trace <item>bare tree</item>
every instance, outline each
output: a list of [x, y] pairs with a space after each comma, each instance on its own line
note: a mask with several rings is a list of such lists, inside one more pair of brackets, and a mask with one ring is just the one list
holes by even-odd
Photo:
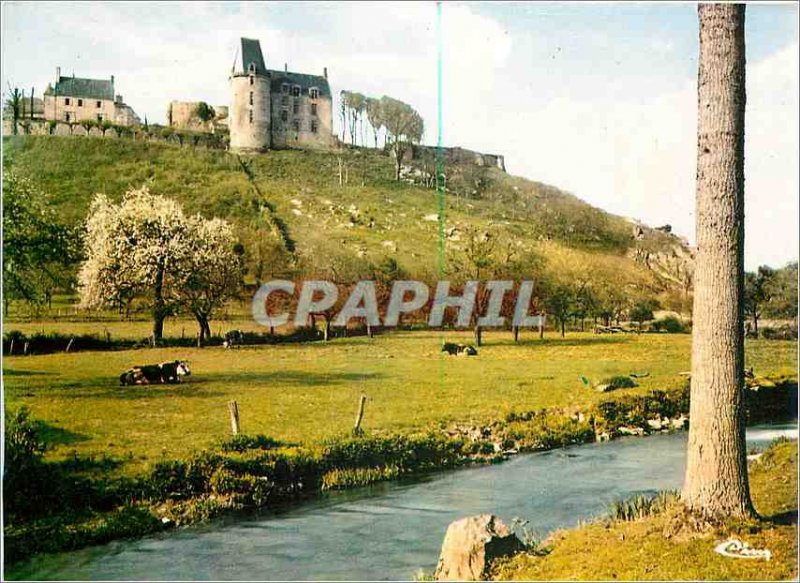
[[745, 9], [744, 4], [702, 4], [698, 7], [700, 35], [698, 82], [698, 131], [696, 225], [697, 239], [693, 331], [690, 421], [687, 466], [682, 497], [689, 509], [711, 520], [748, 516], [753, 513], [747, 473], [743, 400], [744, 370], [743, 306], [744, 178], [745, 48], [744, 31]]

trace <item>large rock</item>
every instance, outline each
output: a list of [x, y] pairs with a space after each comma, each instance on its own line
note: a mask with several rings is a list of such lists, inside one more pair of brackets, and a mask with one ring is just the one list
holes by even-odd
[[497, 558], [511, 555], [523, 549], [524, 545], [519, 539], [498, 517], [488, 514], [483, 514], [462, 519], [451, 523], [447, 529], [435, 575], [435, 580], [453, 580], [474, 581], [484, 579], [492, 561]]

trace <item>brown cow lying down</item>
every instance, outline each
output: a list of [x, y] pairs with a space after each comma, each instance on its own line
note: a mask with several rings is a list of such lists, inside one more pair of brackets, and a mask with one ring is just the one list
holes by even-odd
[[153, 365], [136, 366], [123, 373], [120, 377], [120, 382], [122, 386], [131, 385], [166, 384], [181, 383], [181, 376], [187, 376], [191, 374], [187, 362], [176, 360]]

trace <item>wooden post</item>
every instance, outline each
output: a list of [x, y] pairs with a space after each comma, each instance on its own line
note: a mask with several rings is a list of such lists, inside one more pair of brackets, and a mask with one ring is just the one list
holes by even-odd
[[14, 346], [14, 339], [13, 337], [10, 341], [9, 351], [9, 355], [13, 354]]
[[541, 340], [544, 336], [544, 314], [540, 312], [539, 325], [539, 337]]
[[230, 417], [232, 434], [235, 436], [239, 434], [240, 430], [240, 422], [238, 404], [235, 400], [228, 402], [228, 406]]
[[23, 349], [23, 354], [26, 355], [28, 354], [29, 345], [29, 341], [25, 341]]
[[111, 336], [110, 332], [106, 327], [105, 331], [106, 335], [106, 340], [109, 345], [111, 342]]
[[72, 346], [74, 342], [74, 337], [72, 337], [67, 344], [65, 352], [69, 353]]
[[358, 410], [353, 432], [358, 435], [361, 431], [360, 426], [363, 418], [364, 412], [365, 403], [367, 398], [365, 394], [361, 394], [360, 398]]
[[185, 327], [182, 327], [181, 337], [182, 341], [185, 337]]

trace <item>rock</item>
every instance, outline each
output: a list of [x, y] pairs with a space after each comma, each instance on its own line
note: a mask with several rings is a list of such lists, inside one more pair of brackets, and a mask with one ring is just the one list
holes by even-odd
[[644, 436], [644, 429], [640, 427], [635, 427], [621, 426], [618, 430], [621, 435]]
[[519, 539], [498, 517], [488, 514], [484, 514], [461, 519], [450, 524], [445, 536], [435, 574], [435, 580], [450, 580], [477, 581], [486, 577], [492, 561], [498, 558], [511, 555], [524, 549], [524, 545]]
[[664, 424], [663, 424], [661, 418], [656, 418], [658, 419], [651, 419], [647, 420], [647, 423], [650, 428], [657, 431], [657, 430], [661, 430]]
[[685, 429], [688, 421], [688, 418], [683, 414], [678, 417], [672, 420], [671, 424], [673, 428], [678, 429]]

